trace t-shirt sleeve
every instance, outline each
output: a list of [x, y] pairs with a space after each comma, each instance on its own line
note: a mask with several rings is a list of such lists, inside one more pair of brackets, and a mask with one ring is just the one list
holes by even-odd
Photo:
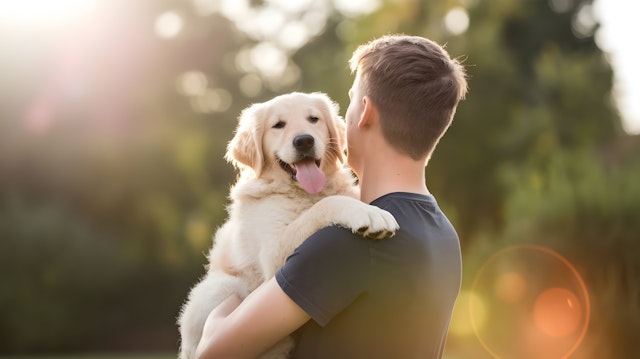
[[321, 326], [325, 326], [332, 318], [343, 310], [359, 296], [365, 292], [369, 281], [369, 270], [370, 264], [368, 240], [352, 233], [347, 229], [337, 226], [333, 226], [322, 229], [304, 241], [287, 260], [285, 264], [276, 274], [276, 280], [285, 293], [304, 310]]

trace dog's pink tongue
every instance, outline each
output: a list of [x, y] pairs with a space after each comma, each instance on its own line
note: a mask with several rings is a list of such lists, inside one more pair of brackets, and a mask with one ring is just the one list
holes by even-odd
[[325, 182], [325, 175], [317, 166], [314, 161], [303, 161], [295, 164], [296, 170], [296, 179], [308, 193], [314, 194], [319, 192], [323, 189]]

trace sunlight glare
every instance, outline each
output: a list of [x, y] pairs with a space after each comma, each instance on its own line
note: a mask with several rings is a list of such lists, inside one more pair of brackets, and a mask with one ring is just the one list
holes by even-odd
[[233, 99], [231, 93], [225, 89], [219, 88], [215, 89], [208, 89], [201, 95], [191, 98], [191, 105], [193, 110], [200, 113], [224, 112], [230, 108]]
[[250, 52], [250, 58], [253, 65], [260, 70], [260, 72], [266, 76], [275, 77], [281, 76], [285, 71], [287, 64], [287, 57], [285, 53], [276, 46], [267, 42], [262, 42], [253, 47]]
[[263, 86], [261, 78], [257, 75], [252, 73], [248, 73], [241, 78], [238, 83], [240, 89], [245, 96], [250, 97], [254, 97], [258, 96], [261, 92]]
[[355, 17], [365, 15], [370, 13], [376, 10], [381, 6], [381, 2], [378, 0], [334, 0], [334, 5], [336, 9], [346, 17]]
[[469, 23], [469, 17], [466, 10], [462, 7], [458, 6], [453, 8], [446, 13], [444, 20], [444, 24], [447, 31], [453, 35], [459, 35], [464, 33], [468, 29]]
[[312, 9], [304, 14], [302, 18], [302, 22], [306, 25], [309, 37], [315, 36], [323, 32], [324, 29], [328, 20], [328, 12], [322, 9]]
[[623, 127], [628, 134], [640, 134], [640, 101], [636, 101], [640, 96], [640, 69], [637, 65], [640, 61], [640, 52], [635, 44], [640, 24], [637, 20], [637, 15], [640, 10], [640, 2], [624, 0], [595, 0], [593, 4], [594, 15], [599, 22], [595, 39], [598, 46], [605, 52], [614, 70], [614, 82], [613, 97], [621, 113]]
[[312, 4], [312, 0], [299, 0], [295, 1], [287, 0], [268, 0], [267, 2], [277, 7], [290, 13], [300, 13], [308, 9]]
[[251, 7], [248, 0], [223, 0], [220, 4], [220, 11], [224, 16], [233, 21], [238, 21], [245, 17]]
[[294, 21], [286, 24], [281, 30], [278, 35], [277, 39], [279, 44], [286, 49], [292, 50], [296, 50], [300, 48], [309, 41], [309, 37], [308, 30], [304, 23], [298, 21]]
[[590, 5], [583, 5], [580, 9], [572, 21], [572, 30], [577, 38], [584, 38], [592, 35], [596, 29], [598, 24], [593, 11], [593, 7]]
[[98, 0], [58, 0], [54, 1], [48, 0], [5, 0], [0, 2], [0, 24], [4, 27], [22, 28], [35, 29], [48, 28], [52, 26], [58, 26], [65, 25], [72, 21], [85, 17], [95, 10]]
[[162, 38], [172, 38], [178, 35], [182, 29], [183, 25], [183, 20], [181, 16], [176, 13], [171, 11], [168, 11], [163, 13], [158, 16], [155, 22], [155, 31], [158, 36]]
[[203, 95], [206, 90], [208, 85], [208, 81], [206, 75], [199, 71], [187, 71], [180, 76], [178, 80], [178, 91], [182, 94], [188, 96], [196, 96]]

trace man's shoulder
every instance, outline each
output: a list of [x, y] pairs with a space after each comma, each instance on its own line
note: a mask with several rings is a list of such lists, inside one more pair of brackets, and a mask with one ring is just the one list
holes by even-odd
[[300, 247], [304, 248], [334, 250], [337, 248], [360, 247], [367, 244], [363, 242], [366, 238], [356, 233], [352, 229], [336, 224], [332, 224], [317, 231], [305, 240]]

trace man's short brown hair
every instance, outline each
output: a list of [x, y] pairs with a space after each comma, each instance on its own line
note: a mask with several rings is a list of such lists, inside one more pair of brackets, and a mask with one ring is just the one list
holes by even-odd
[[466, 95], [467, 87], [464, 68], [458, 61], [450, 58], [449, 54], [439, 45], [432, 41], [422, 37], [401, 35], [388, 35], [372, 41], [357, 48], [350, 60], [351, 71], [359, 73], [361, 88], [365, 96], [369, 96], [381, 115], [382, 131], [387, 141], [398, 150], [409, 155], [416, 160], [424, 158], [429, 159], [436, 145], [451, 123], [458, 103]]

